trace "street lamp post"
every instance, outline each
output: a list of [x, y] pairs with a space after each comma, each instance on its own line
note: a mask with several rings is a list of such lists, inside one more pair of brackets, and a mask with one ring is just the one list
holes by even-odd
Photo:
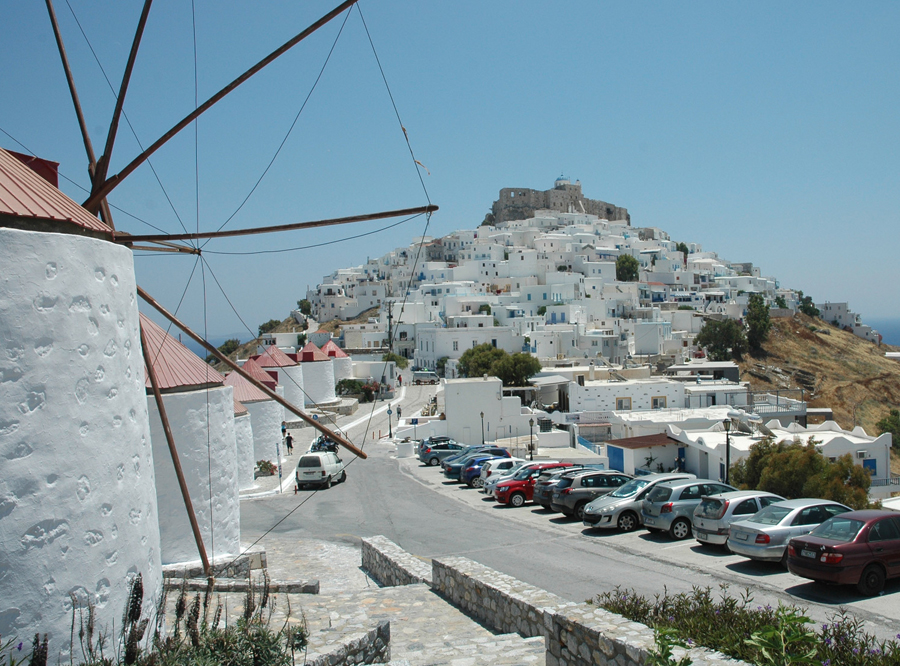
[[532, 417], [529, 421], [529, 459], [533, 462], [534, 445], [533, 447], [533, 432], [534, 420]]
[[732, 423], [730, 418], [724, 420], [723, 423], [726, 433], [725, 463], [725, 470], [724, 481], [727, 485], [729, 483], [730, 467], [730, 440], [729, 436]]
[[481, 441], [482, 447], [485, 443], [484, 428], [484, 412], [480, 412], [481, 424]]
[[389, 404], [387, 411], [388, 420], [389, 428], [389, 438], [392, 438], [392, 418], [391, 420], [392, 411]]

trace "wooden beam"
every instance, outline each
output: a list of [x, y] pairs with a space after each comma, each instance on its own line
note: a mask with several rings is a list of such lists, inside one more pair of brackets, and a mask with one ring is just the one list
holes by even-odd
[[164, 144], [217, 102], [231, 92], [256, 73], [289, 50], [298, 43], [340, 14], [346, 9], [356, 4], [357, 0], [345, 0], [342, 4], [327, 14], [260, 61], [199, 106], [138, 156], [121, 171], [102, 182], [94, 185], [90, 197], [84, 202], [83, 207], [90, 211], [95, 212], [101, 200], [105, 197], [126, 177], [145, 161]]
[[427, 214], [439, 210], [437, 205], [428, 205], [419, 207], [346, 217], [307, 222], [225, 231], [176, 234], [124, 235], [116, 236], [115, 240], [120, 243], [173, 241], [231, 237], [280, 232], [336, 225], [411, 215]]
[[352, 452], [359, 457], [365, 459], [369, 456], [342, 436], [322, 424], [251, 376], [234, 362], [209, 343], [201, 336], [194, 332], [185, 324], [168, 311], [143, 289], [138, 285], [137, 290], [138, 295], [167, 319], [177, 326], [205, 349], [271, 398], [331, 439]]
[[179, 485], [194, 537], [206, 575], [212, 575], [208, 558], [199, 528], [188, 489], [186, 483], [162, 397], [158, 387], [158, 382], [143, 327], [140, 326], [140, 335], [143, 354], [153, 392], [159, 412], [161, 421]]

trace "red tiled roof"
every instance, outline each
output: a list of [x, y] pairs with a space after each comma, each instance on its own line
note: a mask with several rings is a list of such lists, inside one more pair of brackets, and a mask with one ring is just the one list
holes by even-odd
[[329, 340], [326, 344], [322, 346], [321, 351], [326, 354], [330, 357], [335, 358], [349, 358], [347, 354], [332, 340]]
[[297, 364], [275, 345], [272, 345], [265, 348], [265, 351], [261, 354], [249, 357], [253, 360], [261, 367], [283, 367], [296, 365]]
[[277, 385], [277, 381], [255, 361], [251, 358], [246, 361], [243, 365], [242, 368], [246, 373], [272, 390], [275, 390]]
[[666, 433], [655, 434], [607, 441], [605, 445], [628, 449], [639, 449], [665, 445], [679, 441], [668, 437]]
[[[140, 323], [149, 348], [148, 352], [156, 374], [160, 390], [224, 383], [225, 377], [216, 371], [207, 363], [166, 332], [161, 327], [144, 315], [140, 313]], [[149, 376], [145, 367], [145, 387], [150, 387]]]
[[67, 222], [90, 230], [111, 234], [111, 229], [99, 219], [91, 214], [5, 150], [0, 149], [0, 213], [27, 220], [33, 220], [38, 231], [42, 221]]
[[249, 413], [246, 407], [239, 401], [236, 398], [234, 401], [234, 416], [241, 416]]
[[301, 362], [325, 361], [330, 360], [330, 357], [321, 351], [316, 345], [310, 342], [300, 351], [300, 358]]
[[256, 402], [271, 399], [269, 396], [253, 385], [242, 376], [236, 372], [231, 372], [225, 377], [225, 386], [232, 386], [234, 390], [233, 393], [235, 400], [244, 403]]

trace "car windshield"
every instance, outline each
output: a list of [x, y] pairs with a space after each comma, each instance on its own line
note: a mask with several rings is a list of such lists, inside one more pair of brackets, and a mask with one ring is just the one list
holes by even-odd
[[723, 501], [721, 500], [710, 498], [706, 498], [701, 501], [701, 503], [695, 513], [697, 517], [712, 519], [717, 518], [722, 507]]
[[648, 481], [637, 478], [631, 480], [614, 491], [608, 496], [612, 497], [623, 498], [632, 496], [638, 493], [642, 489], [648, 485]]
[[672, 493], [672, 488], [661, 486], [657, 486], [651, 490], [647, 496], [647, 500], [651, 502], [663, 502], [669, 499]]
[[864, 522], [857, 520], [840, 516], [835, 516], [816, 527], [809, 535], [847, 543], [854, 540], [864, 525]]
[[775, 525], [780, 524], [785, 517], [792, 512], [792, 508], [774, 505], [770, 505], [752, 516], [748, 520], [755, 523], [766, 525]]
[[319, 456], [304, 456], [300, 458], [298, 463], [298, 467], [321, 467], [321, 460]]
[[527, 479], [539, 471], [532, 468], [524, 468], [517, 471], [513, 478], [520, 480]]

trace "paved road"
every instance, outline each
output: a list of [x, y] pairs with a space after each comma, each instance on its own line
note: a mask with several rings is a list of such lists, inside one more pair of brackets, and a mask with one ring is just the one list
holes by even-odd
[[[585, 531], [581, 523], [528, 505], [517, 510], [486, 501], [478, 491], [445, 482], [438, 469], [427, 468], [414, 459], [397, 459], [393, 445], [373, 441], [370, 434], [365, 446], [369, 459], [354, 461], [348, 468], [348, 481], [323, 492], [290, 493], [242, 502], [242, 540], [254, 539], [284, 517], [272, 531], [277, 535], [357, 543], [360, 537], [382, 534], [413, 554], [428, 558], [460, 554], [577, 602], [618, 586], [632, 588], [645, 595], [689, 591], [695, 586], [710, 587], [716, 592], [721, 584], [729, 585], [734, 595], [749, 587], [756, 604], [792, 603], [808, 607], [812, 619], [823, 622], [843, 605], [866, 622], [868, 631], [888, 639], [900, 632], [900, 581], [889, 582], [885, 595], [871, 599], [860, 598], [848, 588], [824, 588], [794, 577], [776, 565], [753, 563], [719, 550], [702, 547], [693, 541], [676, 542], [642, 531], [628, 534]], [[410, 386], [401, 402], [406, 415], [434, 394], [434, 388]], [[367, 424], [369, 432], [388, 429], [384, 412], [347, 430], [352, 440], [360, 444]], [[354, 416], [339, 420], [351, 424], [366, 415], [361, 408]], [[302, 452], [305, 441], [301, 438], [295, 445]]]

